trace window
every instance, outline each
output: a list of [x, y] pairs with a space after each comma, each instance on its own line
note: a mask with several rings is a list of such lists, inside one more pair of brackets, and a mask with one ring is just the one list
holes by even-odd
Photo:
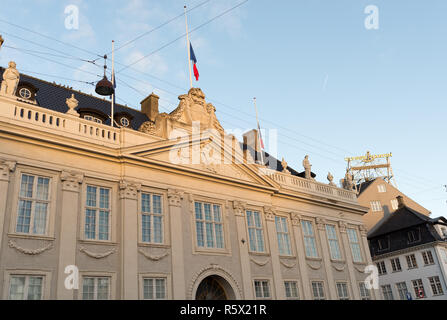
[[337, 293], [339, 300], [349, 300], [349, 297], [347, 283], [342, 282], [338, 282], [337, 284], [336, 282], [337, 292]]
[[381, 251], [389, 249], [390, 243], [389, 238], [387, 237], [385, 238], [378, 239], [378, 250]]
[[381, 193], [385, 193], [386, 191], [386, 186], [384, 184], [380, 184], [379, 186], [378, 184], [378, 192]]
[[417, 268], [418, 267], [417, 264], [416, 259], [414, 254], [410, 255], [407, 255], [406, 257], [408, 268], [409, 269]]
[[108, 300], [110, 297], [110, 277], [83, 277], [82, 296], [82, 300]]
[[407, 233], [408, 239], [408, 244], [418, 242], [420, 241], [420, 235], [419, 230], [412, 230]]
[[287, 219], [284, 217], [279, 217], [275, 216], [275, 221], [277, 236], [279, 251], [280, 255], [291, 255], [291, 248], [289, 236], [287, 223]]
[[422, 255], [424, 262], [425, 265], [430, 265], [434, 264], [434, 259], [431, 251], [429, 250], [422, 252]]
[[398, 208], [398, 200], [396, 199], [392, 199], [391, 202], [391, 206], [393, 210], [397, 210]]
[[297, 283], [296, 281], [285, 281], [284, 284], [285, 288], [286, 298], [291, 299], [299, 299], [299, 297]]
[[263, 252], [265, 251], [262, 225], [260, 213], [257, 211], [246, 211], [246, 215], [249, 235], [249, 242], [250, 250], [256, 252]]
[[392, 291], [391, 285], [383, 285], [385, 286], [381, 286], [382, 290], [382, 295], [383, 293], [384, 300], [394, 300], [394, 299]]
[[428, 278], [430, 283], [431, 288], [433, 293], [433, 295], [443, 295], [443, 289], [440, 281], [439, 276], [433, 276], [435, 277], [430, 277]]
[[360, 246], [358, 235], [355, 229], [347, 229], [347, 233], [349, 242], [350, 243], [351, 251], [354, 263], [355, 262], [363, 262]]
[[42, 298], [43, 280], [43, 276], [35, 276], [15, 275], [11, 275], [10, 279], [9, 300], [41, 300]]
[[328, 240], [331, 257], [331, 259], [336, 260], [340, 260], [342, 259], [340, 251], [339, 243], [337, 237], [335, 226], [331, 225], [326, 225], [326, 232]]
[[120, 124], [124, 127], [128, 127], [130, 123], [128, 119], [125, 117], [121, 117], [120, 120]]
[[400, 300], [407, 300], [407, 296], [408, 292], [407, 287], [405, 282], [398, 282], [400, 283], [396, 283], [396, 287], [398, 291]]
[[372, 211], [374, 212], [378, 212], [382, 211], [382, 207], [380, 201], [371, 201], [370, 203]]
[[371, 300], [370, 290], [366, 288], [366, 286], [364, 282], [360, 282], [359, 285], [360, 296], [361, 300]]
[[324, 285], [322, 281], [314, 281], [310, 284], [312, 285], [312, 289], [314, 300], [325, 300]]
[[425, 298], [425, 292], [423, 284], [422, 279], [415, 279], [417, 280], [412, 280], [413, 288], [414, 288], [415, 296], [418, 298]]
[[261, 299], [266, 299], [271, 298], [269, 285], [269, 281], [265, 280], [255, 280], [254, 282], [255, 290], [255, 294], [256, 298]]
[[32, 95], [31, 91], [27, 88], [21, 88], [19, 91], [20, 98], [21, 97], [25, 99], [30, 99]]
[[97, 123], [101, 123], [102, 125], [103, 121], [102, 120], [96, 117], [89, 115], [85, 115], [84, 118], [86, 120], [92, 121]]
[[391, 263], [393, 272], [403, 271], [402, 270], [400, 260], [399, 258], [393, 258], [395, 259], [391, 259]]
[[17, 221], [16, 226], [16, 232], [21, 233], [40, 235], [46, 234], [50, 200], [49, 202], [49, 191], [50, 179], [44, 177], [22, 174], [19, 197]]
[[312, 223], [309, 221], [302, 221], [302, 227], [304, 239], [305, 248], [306, 256], [309, 257], [314, 258], [318, 257], [317, 249], [316, 246], [316, 242]]
[[162, 198], [160, 195], [145, 193], [141, 193], [141, 215], [142, 237], [142, 242], [153, 243], [163, 243], [163, 221]]
[[377, 265], [379, 275], [383, 275], [387, 273], [386, 266], [385, 267], [385, 262], [383, 261], [376, 263], [376, 267]]
[[155, 300], [166, 299], [166, 279], [164, 278], [144, 278], [143, 281], [143, 291], [144, 299], [147, 300]]
[[222, 218], [221, 209], [220, 205], [199, 202], [195, 202], [195, 212], [196, 226], [197, 246], [200, 247], [213, 248], [217, 248], [221, 249], [224, 248], [223, 225]]
[[110, 189], [88, 185], [87, 188], [86, 202], [85, 217], [85, 224], [84, 233], [86, 239], [101, 240], [109, 240], [110, 200]]

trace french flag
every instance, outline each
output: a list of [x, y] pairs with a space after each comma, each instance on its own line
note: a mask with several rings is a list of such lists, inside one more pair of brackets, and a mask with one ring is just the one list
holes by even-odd
[[193, 63], [193, 69], [194, 75], [197, 82], [199, 79], [199, 73], [196, 65], [197, 61], [196, 57], [195, 56], [193, 48], [190, 42], [190, 58]]

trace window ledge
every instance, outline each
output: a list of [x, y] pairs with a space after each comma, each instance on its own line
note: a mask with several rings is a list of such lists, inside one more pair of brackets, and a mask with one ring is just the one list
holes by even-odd
[[333, 263], [346, 263], [346, 260], [342, 259], [332, 259], [331, 257], [330, 261]]
[[367, 263], [363, 261], [359, 262], [360, 261], [357, 262], [353, 261], [353, 264], [356, 265], [363, 265], [361, 266], [367, 265]]
[[40, 240], [55, 241], [56, 238], [51, 236], [39, 235], [28, 234], [16, 233], [7, 233], [8, 237], [15, 238], [27, 239], [32, 240]]
[[169, 249], [171, 246], [168, 244], [164, 244], [150, 243], [142, 242], [138, 242], [138, 246], [141, 247], [145, 247], [162, 248]]
[[308, 260], [315, 261], [321, 261], [324, 259], [317, 257], [307, 257], [304, 259]]
[[119, 244], [118, 243], [110, 241], [93, 240], [79, 239], [78, 240], [79, 242], [84, 244], [101, 245], [115, 246]]
[[266, 252], [259, 252], [249, 251], [250, 256], [251, 255], [260, 256], [270, 256], [270, 253]]

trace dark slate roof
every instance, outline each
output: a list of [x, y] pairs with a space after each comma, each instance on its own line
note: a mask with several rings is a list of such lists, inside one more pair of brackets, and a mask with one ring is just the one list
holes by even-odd
[[[70, 97], [73, 93], [79, 102], [77, 109], [89, 109], [98, 111], [103, 114], [110, 115], [111, 104], [110, 100], [106, 100], [66, 87], [52, 83], [23, 74], [20, 74], [20, 81], [19, 85], [23, 83], [29, 83], [37, 89], [36, 101], [39, 106], [45, 108], [55, 111], [65, 113], [68, 109], [66, 103], [66, 99]], [[138, 130], [142, 123], [149, 120], [146, 114], [142, 113], [142, 112], [116, 103], [114, 110], [115, 114], [124, 113], [130, 114], [131, 122], [131, 128]], [[4, 68], [0, 67], [0, 78], [3, 74]], [[110, 124], [110, 118], [108, 118], [104, 124]]]
[[408, 207], [405, 206], [398, 209], [393, 213], [383, 220], [380, 224], [372, 233], [368, 235], [368, 239], [373, 238], [396, 231], [408, 228], [429, 222], [432, 223], [436, 221]]

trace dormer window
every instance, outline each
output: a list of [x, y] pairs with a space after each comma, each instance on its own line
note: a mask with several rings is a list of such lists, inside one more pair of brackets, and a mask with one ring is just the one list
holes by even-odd
[[101, 123], [102, 125], [103, 121], [102, 120], [93, 116], [89, 115], [85, 115], [84, 118], [86, 120], [92, 121], [97, 123]]
[[32, 95], [31, 91], [27, 88], [24, 87], [20, 89], [19, 92], [20, 97], [21, 97], [28, 100], [29, 99], [33, 96]]
[[420, 234], [419, 230], [412, 230], [408, 232], [407, 231], [408, 242], [409, 244], [413, 243], [421, 241], [420, 240]]
[[26, 82], [20, 82], [18, 85], [17, 89], [16, 94], [19, 98], [30, 101], [35, 101], [36, 95], [36, 94], [38, 90], [35, 86], [30, 83]]
[[120, 124], [124, 127], [128, 127], [130, 123], [129, 119], [128, 119], [125, 117], [121, 117], [120, 120]]

